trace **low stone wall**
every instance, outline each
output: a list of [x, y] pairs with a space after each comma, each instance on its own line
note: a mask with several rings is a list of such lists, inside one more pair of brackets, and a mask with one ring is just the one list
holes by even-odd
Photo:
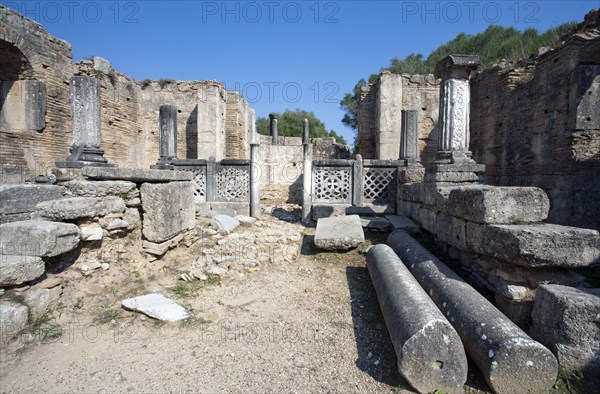
[[[273, 145], [271, 136], [259, 135], [260, 148], [259, 161], [261, 200], [271, 203], [289, 203], [302, 204], [303, 174], [303, 149], [301, 137], [278, 137], [278, 145]], [[336, 142], [334, 138], [310, 138], [313, 154], [313, 159], [321, 160], [346, 158], [351, 155], [347, 147]]]
[[[74, 180], [56, 185], [2, 185], [0, 194], [17, 197], [27, 195], [26, 199], [14, 198], [3, 201], [3, 222], [0, 226], [0, 320], [0, 341], [7, 341], [32, 322], [47, 313], [58, 300], [62, 291], [60, 278], [53, 276], [56, 272], [71, 266], [81, 270], [83, 274], [94, 269], [109, 269], [110, 264], [125, 256], [131, 261], [159, 258], [186, 238], [194, 237], [195, 217], [194, 198], [190, 172], [163, 170], [133, 170], [114, 168], [85, 168], [81, 173], [91, 180]], [[105, 257], [101, 259], [90, 258], [91, 254]]]
[[417, 183], [398, 186], [398, 215], [406, 215], [419, 222], [424, 229], [432, 233], [447, 251], [451, 258], [460, 260], [464, 268], [475, 282], [493, 292], [497, 306], [514, 321], [525, 327], [530, 324], [532, 307], [538, 285], [548, 283], [567, 285], [579, 285], [585, 279], [569, 269], [600, 263], [600, 235], [598, 231], [543, 223], [548, 214], [549, 201], [542, 189], [531, 187], [497, 187], [481, 185], [455, 186], [449, 184]]

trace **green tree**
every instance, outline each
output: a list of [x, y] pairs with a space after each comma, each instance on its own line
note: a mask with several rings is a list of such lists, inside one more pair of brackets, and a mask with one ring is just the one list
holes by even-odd
[[[293, 110], [287, 109], [279, 115], [278, 122], [278, 136], [286, 136], [303, 137], [304, 120], [306, 118], [309, 122], [309, 135], [311, 138], [322, 137], [333, 137], [341, 144], [348, 145], [344, 138], [333, 130], [328, 131], [324, 123], [311, 112], [299, 109]], [[270, 135], [270, 119], [267, 117], [259, 117], [256, 121], [256, 129], [259, 134], [266, 135]]]

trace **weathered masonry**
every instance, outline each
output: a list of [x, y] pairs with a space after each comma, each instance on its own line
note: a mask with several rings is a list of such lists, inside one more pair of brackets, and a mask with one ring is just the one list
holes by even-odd
[[[152, 80], [138, 81], [114, 69], [108, 61], [98, 57], [73, 64], [71, 48], [68, 43], [50, 35], [41, 25], [0, 5], [0, 48], [2, 55], [0, 62], [0, 183], [20, 183], [28, 181], [39, 175], [49, 175], [56, 162], [82, 155], [88, 159], [92, 156], [96, 163], [105, 162], [123, 166], [147, 168], [159, 160], [159, 109], [161, 105], [173, 105], [177, 107], [177, 138], [180, 142], [176, 156], [182, 159], [192, 159], [213, 157], [217, 159], [250, 159], [250, 136], [254, 130], [255, 112], [238, 93], [227, 91], [221, 83], [214, 81], [196, 81]], [[101, 134], [79, 135], [96, 140], [78, 140], [71, 132], [89, 124], [80, 110], [71, 106], [72, 98], [77, 99], [77, 94], [97, 94], [100, 99], [97, 109], [101, 117], [94, 126]], [[82, 87], [78, 81], [86, 81], [85, 77], [92, 77], [97, 81]], [[69, 147], [82, 145], [82, 152], [69, 151]]]
[[[491, 185], [504, 186], [533, 186], [543, 188], [550, 200], [549, 222], [553, 223], [600, 229], [600, 179], [597, 175], [600, 171], [600, 42], [598, 10], [587, 14], [581, 31], [567, 38], [560, 47], [553, 49], [543, 48], [534, 57], [514, 63], [502, 62], [477, 72], [470, 82], [471, 100], [469, 108], [470, 120], [470, 149], [475, 160], [486, 166], [486, 182]], [[400, 132], [403, 120], [402, 110], [416, 110], [419, 133], [419, 155], [423, 163], [433, 161], [437, 149], [438, 131], [439, 80], [430, 75], [395, 75], [384, 71], [376, 82], [362, 89], [358, 111], [358, 136], [359, 152], [365, 159], [397, 159], [399, 152]]]

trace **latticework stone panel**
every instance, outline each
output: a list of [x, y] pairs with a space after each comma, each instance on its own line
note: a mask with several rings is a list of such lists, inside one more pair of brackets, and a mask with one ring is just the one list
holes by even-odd
[[216, 187], [217, 199], [223, 201], [246, 201], [249, 197], [249, 188], [250, 184], [249, 169], [247, 166], [220, 166], [216, 176]]
[[352, 168], [326, 167], [316, 167], [314, 173], [314, 197], [318, 202], [335, 203], [350, 203], [352, 198], [351, 195]]
[[372, 202], [390, 202], [395, 200], [396, 193], [395, 189], [397, 172], [397, 168], [365, 168], [363, 181], [364, 183], [364, 195], [365, 201]]
[[193, 171], [194, 173], [194, 177], [192, 181], [194, 189], [194, 196], [196, 202], [206, 202], [206, 169], [205, 167], [198, 170]]

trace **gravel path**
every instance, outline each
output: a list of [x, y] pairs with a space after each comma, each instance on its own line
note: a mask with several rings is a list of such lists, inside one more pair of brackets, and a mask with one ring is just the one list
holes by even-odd
[[[395, 366], [395, 358], [365, 265], [364, 257], [358, 250], [343, 254], [315, 252], [312, 242], [313, 229], [267, 216], [262, 227], [239, 230], [258, 237], [260, 232], [303, 232], [301, 253], [293, 259], [275, 259], [240, 279], [223, 279], [219, 285], [200, 287], [187, 294], [175, 294], [172, 289], [179, 283], [175, 271], [166, 279], [161, 276], [181, 266], [186, 257], [199, 253], [197, 249], [180, 247], [158, 262], [152, 263], [141, 278], [132, 279], [127, 270], [118, 271], [111, 266], [112, 276], [104, 281], [98, 276], [74, 278], [66, 282], [64, 297], [70, 301], [51, 322], [27, 337], [25, 342], [15, 343], [0, 352], [0, 392], [330, 392], [389, 392], [402, 383]], [[124, 294], [142, 295], [145, 290], [156, 290], [158, 285], [165, 295], [189, 308], [192, 318], [175, 324], [164, 324], [118, 308]], [[47, 335], [53, 325], [61, 336]], [[376, 234], [374, 242], [384, 241]]]

